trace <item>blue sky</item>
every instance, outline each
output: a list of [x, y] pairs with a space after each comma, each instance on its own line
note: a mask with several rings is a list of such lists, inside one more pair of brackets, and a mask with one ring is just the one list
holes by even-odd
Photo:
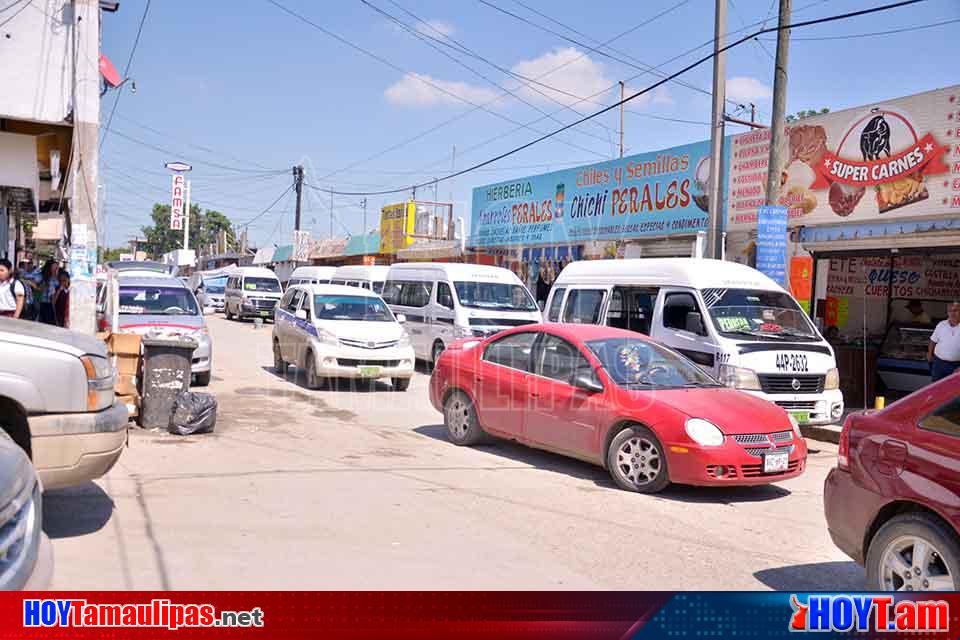
[[[282, 5], [382, 59], [377, 60], [309, 26], [266, 0], [235, 3], [153, 0], [130, 73], [138, 91], [125, 88], [100, 157], [110, 246], [117, 246], [147, 224], [152, 203], [168, 201], [169, 180], [162, 163], [174, 160], [192, 162], [193, 202], [225, 213], [237, 224], [255, 218], [291, 184], [290, 166], [303, 163], [308, 184], [324, 189], [358, 191], [407, 186], [489, 158], [547, 132], [615, 100], [619, 90], [604, 91], [621, 79], [636, 91], [655, 77], [643, 71], [713, 39], [713, 1], [650, 0], [641, 2], [532, 0], [488, 0], [494, 6], [593, 47], [637, 26], [598, 54], [476, 0], [367, 0], [428, 38], [419, 38], [359, 0], [324, 1], [276, 0]], [[835, 110], [957, 83], [955, 37], [959, 23], [929, 29], [853, 39], [801, 40], [892, 30], [960, 18], [957, 0], [929, 0], [903, 9], [795, 31], [791, 50], [788, 110], [828, 107]], [[438, 198], [455, 202], [455, 214], [469, 219], [470, 190], [483, 184], [615, 157], [619, 124], [616, 110], [477, 172], [438, 185]], [[708, 138], [710, 97], [712, 66], [707, 63], [680, 78], [689, 86], [671, 83], [629, 104], [624, 126], [627, 155]], [[727, 65], [728, 99], [757, 105], [760, 120], [769, 122], [775, 33], [730, 51]], [[103, 50], [123, 72], [146, 0], [122, 0], [119, 13], [103, 15]], [[249, 225], [252, 244], [289, 244], [293, 225], [293, 198], [287, 193], [272, 210]], [[728, 32], [765, 19], [774, 26], [776, 0], [729, 0]], [[317, 238], [329, 236], [331, 195], [305, 188], [303, 226]], [[875, 0], [794, 0], [795, 21], [886, 4]], [[335, 235], [362, 231], [361, 196], [333, 196], [333, 226]], [[381, 206], [406, 196], [368, 196], [367, 228], [375, 227]], [[709, 51], [706, 46], [662, 67], [671, 72]], [[106, 125], [115, 97], [113, 91], [103, 98], [102, 126]], [[533, 90], [502, 70], [540, 80]], [[452, 49], [463, 45], [503, 70]], [[438, 48], [473, 68], [486, 79], [439, 53]], [[417, 196], [433, 198], [432, 186]], [[597, 93], [589, 102], [577, 98]]]

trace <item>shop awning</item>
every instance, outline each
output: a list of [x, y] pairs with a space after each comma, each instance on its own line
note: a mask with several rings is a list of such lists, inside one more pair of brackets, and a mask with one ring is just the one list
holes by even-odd
[[326, 259], [339, 257], [343, 256], [346, 247], [349, 241], [349, 237], [336, 238], [320, 240], [315, 243], [309, 255], [310, 259]]
[[379, 232], [370, 233], [351, 237], [344, 248], [342, 256], [350, 256], [375, 255], [380, 254], [380, 249], [381, 237]]
[[292, 260], [294, 246], [292, 245], [277, 246], [273, 254], [271, 262], [275, 263], [284, 262]]
[[397, 251], [397, 257], [402, 260], [430, 260], [456, 258], [461, 257], [463, 254], [461, 243], [456, 240], [438, 240], [419, 242], [411, 246]]
[[30, 190], [30, 196], [28, 201], [32, 202], [32, 212], [39, 212], [39, 170], [37, 158], [37, 145], [35, 136], [29, 135], [0, 132], [0, 187], [18, 188]]
[[275, 251], [275, 247], [265, 247], [258, 249], [253, 259], [253, 264], [258, 265], [271, 263], [273, 260], [273, 256]]
[[949, 241], [947, 237], [960, 237], [960, 218], [946, 218], [934, 220], [891, 222], [865, 224], [806, 227], [801, 230], [800, 237], [802, 243], [807, 250], [812, 252], [882, 250], [933, 247], [955, 245], [957, 241]]

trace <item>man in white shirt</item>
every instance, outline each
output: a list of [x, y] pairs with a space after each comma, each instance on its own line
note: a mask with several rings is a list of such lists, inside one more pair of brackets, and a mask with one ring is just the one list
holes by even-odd
[[19, 318], [23, 309], [25, 297], [25, 290], [24, 285], [13, 277], [13, 271], [11, 262], [6, 259], [0, 259], [0, 316]]
[[928, 360], [931, 364], [931, 380], [935, 382], [954, 373], [960, 366], [960, 301], [953, 301], [948, 306], [948, 318], [937, 325], [932, 335], [928, 351]]

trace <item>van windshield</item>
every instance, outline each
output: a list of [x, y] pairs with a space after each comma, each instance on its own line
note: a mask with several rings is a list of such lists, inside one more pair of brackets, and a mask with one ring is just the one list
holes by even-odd
[[314, 305], [317, 320], [347, 320], [373, 322], [394, 322], [394, 316], [380, 298], [365, 296], [321, 295], [314, 295]]
[[245, 291], [252, 291], [276, 293], [281, 292], [280, 285], [276, 279], [264, 277], [246, 277], [244, 280], [243, 287]]
[[459, 281], [454, 284], [461, 306], [488, 309], [506, 309], [522, 311], [535, 311], [539, 308], [523, 285], [501, 283], [466, 281]]
[[119, 292], [119, 315], [167, 315], [190, 316], [199, 315], [199, 310], [192, 294], [187, 288], [121, 285]]
[[205, 278], [203, 280], [203, 286], [206, 293], [217, 294], [223, 294], [226, 286], [227, 276], [219, 276], [221, 277]]
[[785, 292], [739, 289], [705, 289], [702, 293], [710, 316], [718, 331], [722, 334], [732, 336], [750, 336], [758, 340], [781, 340], [786, 339], [819, 340], [819, 336], [805, 313], [791, 296]]

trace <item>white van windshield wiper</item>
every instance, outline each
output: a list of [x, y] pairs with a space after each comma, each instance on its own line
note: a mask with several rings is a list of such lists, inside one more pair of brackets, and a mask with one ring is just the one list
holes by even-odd
[[737, 329], [735, 330], [727, 331], [722, 333], [746, 335], [763, 338], [774, 338], [782, 341], [785, 337], [776, 333], [770, 333], [741, 329]]

